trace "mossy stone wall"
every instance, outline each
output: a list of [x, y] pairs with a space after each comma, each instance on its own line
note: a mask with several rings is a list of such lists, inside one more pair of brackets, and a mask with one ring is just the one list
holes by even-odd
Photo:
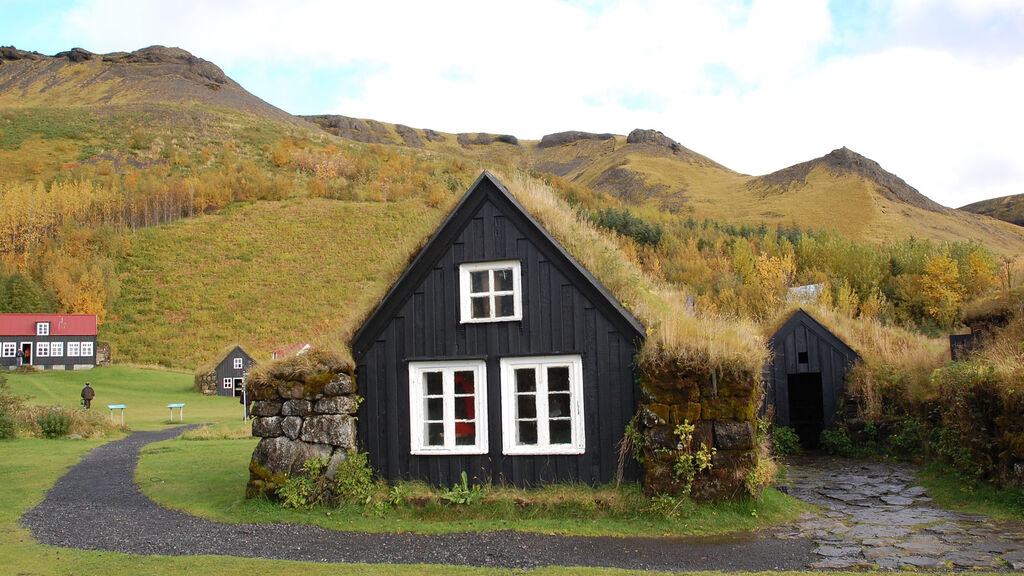
[[[641, 399], [638, 416], [634, 424], [642, 435], [644, 459], [644, 491], [652, 495], [662, 494], [675, 495], [689, 493], [700, 500], [723, 500], [746, 494], [746, 478], [758, 465], [759, 453], [755, 435], [762, 386], [760, 374], [741, 370], [722, 369], [699, 371], [674, 362], [667, 362], [655, 367], [641, 367]], [[681, 453], [699, 451], [703, 447], [709, 450], [714, 448], [711, 470], [698, 473], [691, 486], [687, 486], [673, 468]], [[684, 422], [695, 426], [690, 446], [683, 446], [676, 432], [677, 427]]]

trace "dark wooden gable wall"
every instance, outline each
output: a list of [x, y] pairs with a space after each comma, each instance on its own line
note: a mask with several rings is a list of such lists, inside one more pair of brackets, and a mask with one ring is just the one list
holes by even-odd
[[[389, 480], [420, 479], [447, 486], [459, 481], [462, 470], [476, 480], [525, 486], [557, 481], [607, 482], [614, 479], [618, 456], [616, 446], [637, 406], [632, 359], [645, 334], [641, 325], [529, 215], [493, 177], [484, 172], [352, 340], [359, 390], [365, 399], [359, 414], [359, 440], [376, 472]], [[581, 455], [503, 456], [499, 360], [504, 357], [579, 354], [583, 362], [583, 392], [586, 451]], [[480, 455], [411, 455], [407, 366], [410, 361], [474, 359], [486, 361], [488, 453]], [[458, 267], [461, 263], [519, 259], [522, 268], [523, 314], [522, 321], [464, 324], [459, 321]], [[636, 474], [631, 464], [626, 474]]]
[[[217, 394], [220, 395], [230, 396], [235, 394], [233, 389], [229, 391], [223, 388], [223, 378], [244, 378], [245, 373], [256, 363], [240, 346], [235, 346], [216, 367]], [[233, 359], [237, 357], [243, 357], [243, 368], [239, 370], [233, 368]]]
[[788, 380], [790, 375], [814, 373], [821, 373], [824, 422], [825, 428], [834, 426], [835, 415], [841, 398], [846, 375], [859, 356], [855, 351], [803, 310], [799, 309], [777, 330], [770, 340], [772, 356], [766, 375], [769, 402], [775, 409], [774, 420], [777, 425], [789, 426], [792, 418], [789, 406]]

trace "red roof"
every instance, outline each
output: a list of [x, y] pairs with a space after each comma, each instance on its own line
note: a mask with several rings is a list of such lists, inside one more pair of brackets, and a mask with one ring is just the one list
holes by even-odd
[[301, 342], [284, 348], [272, 351], [272, 359], [280, 359], [286, 357], [300, 354], [306, 351], [310, 346], [310, 342]]
[[97, 316], [93, 314], [15, 314], [0, 314], [0, 336], [36, 336], [36, 323], [45, 322], [49, 323], [49, 334], [55, 336], [97, 336]]

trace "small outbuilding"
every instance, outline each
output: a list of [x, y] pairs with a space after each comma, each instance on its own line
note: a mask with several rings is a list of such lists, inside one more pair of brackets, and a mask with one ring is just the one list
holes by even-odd
[[797, 309], [769, 339], [771, 358], [765, 372], [767, 391], [766, 404], [774, 409], [774, 421], [775, 425], [792, 427], [800, 438], [803, 446], [816, 447], [822, 429], [833, 428], [847, 373], [860, 357], [854, 350], [802, 309]]
[[7, 369], [15, 369], [24, 365], [46, 370], [63, 370], [92, 369], [96, 364], [97, 316], [93, 314], [35, 314], [9, 313], [0, 315], [0, 366]]
[[223, 396], [241, 396], [248, 373], [252, 367], [256, 365], [255, 360], [238, 345], [231, 345], [218, 354], [213, 360], [199, 367], [195, 374], [195, 383], [197, 388], [205, 394], [210, 395], [215, 394]]
[[[391, 481], [417, 479], [440, 485], [456, 484], [464, 471], [472, 481], [529, 486], [552, 482], [600, 483], [614, 481], [619, 460], [619, 443], [639, 404], [633, 359], [646, 335], [643, 326], [525, 210], [493, 176], [486, 172], [479, 177], [351, 340], [359, 392], [365, 399], [359, 410], [358, 439], [377, 474]], [[628, 461], [625, 477], [637, 478], [636, 466]]]

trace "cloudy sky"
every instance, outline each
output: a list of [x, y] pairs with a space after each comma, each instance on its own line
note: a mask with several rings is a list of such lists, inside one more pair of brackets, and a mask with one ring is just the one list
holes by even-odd
[[0, 0], [0, 44], [51, 54], [79, 46], [93, 52], [129, 51], [156, 44], [180, 47], [216, 64], [252, 93], [293, 114], [334, 113], [450, 132], [492, 132], [532, 139], [568, 129], [626, 134], [633, 128], [653, 128], [740, 173], [765, 174], [846, 146], [876, 161], [934, 200], [952, 207], [987, 198], [1024, 193], [1024, 0], [621, 0], [413, 1], [265, 0], [82, 0], [78, 1]]

